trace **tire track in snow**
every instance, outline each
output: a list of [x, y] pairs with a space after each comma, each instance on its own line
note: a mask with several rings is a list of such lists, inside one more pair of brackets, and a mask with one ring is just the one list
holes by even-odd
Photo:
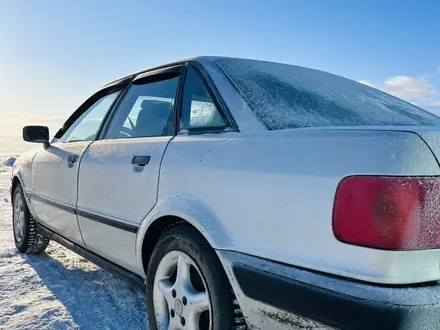
[[52, 242], [44, 254], [36, 256], [20, 255], [15, 248], [12, 234], [11, 207], [9, 199], [10, 168], [0, 167], [0, 329], [91, 329], [102, 330], [121, 329], [148, 329], [148, 324], [144, 292], [121, 279], [102, 269], [56, 243]]

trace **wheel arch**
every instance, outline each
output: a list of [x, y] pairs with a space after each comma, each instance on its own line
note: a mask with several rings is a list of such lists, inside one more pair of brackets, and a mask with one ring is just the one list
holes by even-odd
[[196, 230], [201, 234], [199, 230], [193, 226], [187, 221], [179, 217], [169, 215], [171, 216], [163, 216], [157, 219], [150, 225], [143, 238], [142, 242], [141, 251], [140, 249], [141, 254], [142, 268], [146, 275], [149, 262], [154, 249], [158, 242], [162, 234], [168, 229], [174, 226], [179, 225], [187, 226], [192, 228]]
[[232, 246], [231, 241], [231, 236], [221, 222], [198, 200], [191, 199], [187, 199], [186, 202], [182, 200], [182, 196], [179, 196], [179, 203], [176, 204], [174, 199], [168, 199], [166, 202], [158, 203], [148, 215], [141, 224], [138, 230], [136, 242], [137, 260], [139, 268], [146, 273], [151, 255], [162, 233], [167, 229], [176, 225], [183, 225], [194, 228], [208, 243], [214, 249], [227, 249]]
[[14, 176], [11, 182], [10, 194], [11, 196], [11, 203], [12, 203], [14, 195], [15, 190], [19, 184], [22, 185], [21, 179], [20, 179], [18, 175], [14, 175]]
[[[220, 311], [219, 306], [226, 308], [231, 308], [223, 311], [226, 317], [221, 320], [227, 319], [224, 323], [234, 329], [247, 329], [246, 322], [240, 307], [223, 262], [220, 258], [217, 251], [214, 250], [210, 251], [209, 247], [213, 247], [202, 233], [189, 222], [177, 216], [164, 216], [155, 220], [149, 228], [144, 239], [144, 243], [148, 242], [148, 238], [150, 238], [149, 233], [153, 235], [156, 241], [154, 244], [151, 244], [151, 251], [149, 251], [148, 260], [145, 264], [145, 273], [147, 273], [148, 264], [150, 263], [150, 259], [153, 256], [153, 267], [159, 266], [158, 260], [160, 261], [166, 254], [172, 251], [179, 250], [180, 246], [174, 246], [164, 254], [158, 258], [154, 258], [152, 252], [159, 241], [162, 233], [174, 227], [188, 226], [188, 231], [192, 232], [192, 238], [191, 242], [199, 242], [198, 246], [192, 253], [201, 253], [202, 250], [210, 256], [208, 264], [210, 269], [215, 271], [211, 272], [211, 281], [217, 289], [215, 297], [219, 297], [219, 292], [221, 292], [223, 298], [217, 298], [216, 301], [222, 300], [222, 303], [218, 303], [216, 311]], [[154, 306], [150, 304], [154, 299], [151, 289], [154, 287], [154, 282], [157, 274], [151, 273], [146, 279], [147, 292], [151, 293], [148, 297], [149, 304], [148, 305], [150, 315], [155, 312]], [[172, 244], [175, 242], [169, 238], [175, 237], [176, 232], [172, 233], [170, 232], [167, 237], [166, 244]], [[175, 228], [178, 229], [177, 233], [183, 229], [183, 235], [188, 232], [186, 228]], [[193, 235], [197, 233], [201, 234], [200, 238]], [[201, 240], [206, 242], [208, 246], [202, 243], [200, 247]], [[149, 318], [151, 327], [155, 327], [151, 322]], [[198, 275], [203, 276], [203, 272]], [[212, 274], [216, 274], [213, 279]], [[165, 247], [161, 244], [161, 248]], [[228, 316], [232, 317], [230, 320]], [[142, 245], [145, 247], [148, 245]]]

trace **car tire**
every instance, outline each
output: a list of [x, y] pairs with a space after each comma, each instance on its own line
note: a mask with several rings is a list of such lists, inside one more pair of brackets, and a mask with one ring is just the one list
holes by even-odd
[[[191, 227], [183, 225], [177, 225], [166, 230], [160, 238], [151, 256], [147, 273], [147, 299], [150, 329], [155, 330], [169, 329], [173, 328], [195, 330], [219, 330], [246, 329], [246, 323], [235, 298], [224, 270], [215, 252], [199, 232]], [[200, 312], [208, 305], [208, 309]]]
[[43, 252], [47, 247], [50, 241], [51, 240], [40, 232], [35, 220], [31, 215], [25, 200], [23, 190], [20, 184], [15, 188], [12, 202], [13, 210], [12, 218], [14, 239], [16, 247], [21, 253], [32, 254], [38, 254]]

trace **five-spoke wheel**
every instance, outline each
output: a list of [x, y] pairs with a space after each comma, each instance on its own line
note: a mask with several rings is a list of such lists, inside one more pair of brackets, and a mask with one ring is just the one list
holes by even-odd
[[15, 239], [17, 242], [21, 242], [23, 240], [26, 227], [25, 211], [25, 207], [22, 193], [21, 192], [17, 192], [14, 199], [13, 220], [13, 226]]
[[244, 320], [232, 292], [228, 279], [217, 255], [201, 234], [191, 226], [185, 225], [177, 225], [164, 231], [156, 245], [149, 261], [147, 272], [147, 292], [150, 330], [219, 330], [246, 329]]
[[153, 300], [156, 318], [157, 322], [165, 326], [166, 329], [178, 329], [207, 330], [211, 330], [211, 308], [210, 297], [204, 280], [198, 267], [192, 258], [184, 252], [175, 250], [168, 253], [160, 262], [156, 272], [154, 289], [153, 290]]
[[13, 194], [13, 201], [12, 199], [13, 209], [12, 218], [14, 239], [16, 247], [21, 253], [36, 254], [43, 252], [49, 244], [49, 238], [39, 231], [39, 227], [29, 210], [25, 199], [23, 189], [19, 183], [15, 188]]

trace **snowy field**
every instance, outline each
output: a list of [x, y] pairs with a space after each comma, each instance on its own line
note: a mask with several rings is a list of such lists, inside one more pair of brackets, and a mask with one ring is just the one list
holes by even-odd
[[[0, 153], [0, 329], [97, 329], [147, 329], [146, 306], [142, 290], [100, 268], [57, 244], [52, 242], [44, 254], [36, 256], [21, 255], [15, 249], [12, 233], [11, 210], [9, 191], [11, 168], [1, 165], [6, 158], [4, 152]], [[12, 155], [18, 154], [21, 150], [17, 150]]]

